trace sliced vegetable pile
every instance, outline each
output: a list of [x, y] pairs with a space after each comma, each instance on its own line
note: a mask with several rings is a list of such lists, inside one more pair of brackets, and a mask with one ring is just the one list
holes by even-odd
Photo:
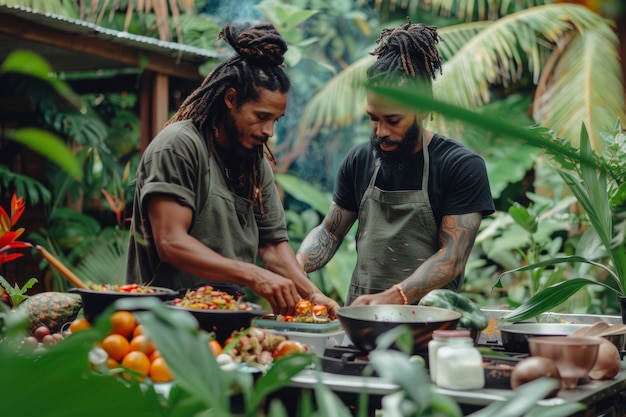
[[234, 331], [232, 337], [226, 340], [224, 350], [224, 354], [229, 354], [235, 363], [247, 363], [253, 365], [269, 365], [275, 360], [292, 353], [300, 353], [308, 351], [308, 346], [298, 341], [290, 340], [284, 336], [265, 331], [258, 328], [252, 327], [243, 331]]
[[180, 307], [195, 309], [212, 310], [232, 310], [249, 311], [253, 308], [236, 297], [224, 291], [215, 290], [212, 286], [207, 285], [192, 290], [188, 290], [183, 298], [178, 298], [173, 301], [173, 305]]
[[328, 323], [330, 320], [326, 306], [321, 304], [314, 304], [308, 300], [300, 300], [295, 308], [296, 312], [294, 316], [289, 315], [280, 317], [280, 321], [285, 322], [321, 323]]
[[92, 283], [88, 285], [91, 290], [100, 291], [118, 292], [129, 293], [143, 293], [150, 294], [158, 292], [155, 288], [148, 286], [136, 284], [126, 284], [122, 285], [116, 284], [95, 284]]

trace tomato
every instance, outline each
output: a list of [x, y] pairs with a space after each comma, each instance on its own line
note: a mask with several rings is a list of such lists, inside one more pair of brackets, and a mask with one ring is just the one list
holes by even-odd
[[297, 303], [297, 304], [295, 308], [296, 312], [297, 315], [302, 316], [306, 316], [310, 314], [312, 306], [311, 302], [307, 300], [302, 300]]
[[315, 304], [312, 309], [313, 315], [317, 317], [326, 317], [328, 314], [327, 308], [325, 305], [319, 304]]
[[294, 322], [295, 320], [294, 316], [290, 315], [285, 315], [287, 316], [283, 316], [280, 320], [282, 322]]
[[208, 344], [215, 357], [222, 353], [223, 349], [219, 342], [218, 341], [213, 339], [214, 340], [210, 340]]
[[276, 359], [283, 357], [290, 354], [297, 353], [302, 353], [307, 352], [308, 349], [307, 346], [299, 342], [292, 340], [284, 340], [279, 343], [272, 351], [272, 356]]

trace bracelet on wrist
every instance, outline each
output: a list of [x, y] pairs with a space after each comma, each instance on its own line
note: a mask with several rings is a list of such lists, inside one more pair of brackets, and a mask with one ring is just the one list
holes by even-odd
[[406, 305], [408, 304], [408, 299], [402, 288], [397, 284], [396, 284], [393, 286], [397, 289], [401, 296], [403, 301], [403, 304]]

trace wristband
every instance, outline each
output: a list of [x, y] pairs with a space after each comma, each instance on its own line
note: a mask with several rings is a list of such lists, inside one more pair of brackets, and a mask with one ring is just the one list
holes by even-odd
[[397, 284], [396, 284], [393, 286], [397, 289], [401, 296], [403, 300], [403, 304], [406, 305], [408, 304], [408, 299], [402, 288]]

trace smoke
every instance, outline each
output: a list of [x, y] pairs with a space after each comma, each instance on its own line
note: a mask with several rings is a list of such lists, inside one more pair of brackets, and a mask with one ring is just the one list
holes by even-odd
[[260, 0], [207, 0], [205, 6], [200, 9], [201, 12], [218, 19], [225, 24], [234, 24], [248, 22], [256, 22], [264, 20], [264, 16], [260, 10], [255, 6], [260, 3]]

